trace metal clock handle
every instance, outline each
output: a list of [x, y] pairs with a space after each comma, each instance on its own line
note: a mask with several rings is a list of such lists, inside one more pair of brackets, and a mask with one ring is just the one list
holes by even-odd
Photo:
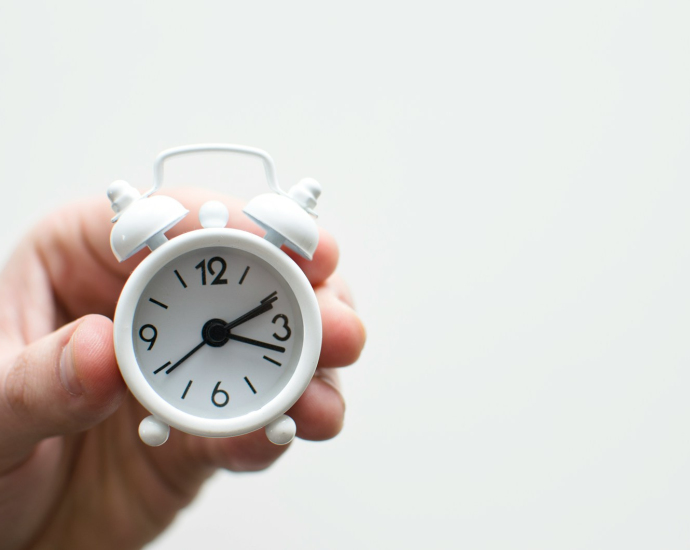
[[[311, 216], [317, 217], [314, 207], [321, 192], [320, 184], [311, 178], [305, 178], [292, 187], [289, 192], [282, 191], [278, 183], [274, 162], [270, 155], [261, 149], [240, 145], [215, 143], [175, 147], [161, 152], [154, 161], [154, 186], [140, 197], [147, 198], [162, 187], [164, 162], [171, 157], [186, 154], [202, 152], [227, 152], [247, 154], [260, 158], [263, 162], [268, 184], [274, 194], [263, 194], [252, 199], [244, 209], [245, 214], [267, 231], [265, 238], [279, 248], [283, 243], [311, 261], [318, 242], [318, 230]], [[202, 226], [207, 227], [207, 220], [211, 227], [215, 227], [215, 220], [224, 218], [227, 223], [227, 214], [221, 215], [223, 207], [219, 210], [218, 205], [214, 205], [200, 213]]]
[[263, 162], [268, 183], [271, 190], [280, 195], [288, 197], [289, 195], [280, 188], [277, 178], [274, 162], [270, 155], [266, 152], [260, 149], [241, 145], [214, 143], [208, 143], [206, 144], [196, 144], [177, 147], [168, 149], [160, 153], [157, 157], [154, 163], [154, 183], [153, 187], [142, 195], [142, 199], [156, 192], [162, 186], [164, 171], [164, 162], [171, 157], [200, 152], [225, 152], [240, 153], [254, 156], [260, 158]]

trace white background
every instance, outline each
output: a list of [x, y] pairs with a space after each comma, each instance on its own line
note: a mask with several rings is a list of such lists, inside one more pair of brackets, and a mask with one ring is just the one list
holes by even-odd
[[[341, 271], [350, 283], [370, 335], [360, 362], [343, 374], [348, 407], [344, 432], [325, 444], [298, 442], [277, 465], [262, 475], [217, 474], [195, 502], [149, 550], [199, 547], [315, 549], [390, 548], [554, 549], [587, 548], [686, 548], [690, 542], [690, 217], [690, 3], [653, 0], [427, 2], [360, 1], [336, 2], [16, 2], [0, 2], [0, 162], [2, 259], [24, 231], [57, 204], [104, 192], [110, 181], [122, 177], [143, 188], [150, 186], [152, 161], [161, 148], [203, 141], [237, 142], [265, 148], [275, 157], [281, 181], [288, 185], [309, 174], [323, 182], [320, 224], [338, 236], [342, 252]], [[212, 157], [178, 161], [169, 181], [228, 190], [245, 198], [265, 190], [260, 165]]]

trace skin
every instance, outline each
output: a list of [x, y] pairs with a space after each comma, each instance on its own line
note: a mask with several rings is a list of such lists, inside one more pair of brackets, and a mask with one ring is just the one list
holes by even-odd
[[[111, 321], [118, 296], [129, 274], [148, 253], [143, 252], [119, 265], [109, 249], [110, 211], [106, 199], [95, 199], [66, 207], [43, 220], [21, 243], [0, 275], [0, 530], [3, 548], [138, 549], [164, 531], [179, 510], [191, 502], [204, 482], [219, 468], [240, 472], [263, 470], [271, 465], [289, 447], [270, 444], [262, 430], [236, 438], [210, 439], [191, 436], [173, 429], [168, 442], [161, 447], [148, 447], [138, 439], [138, 424], [148, 413], [132, 398], [122, 380], [114, 356]], [[310, 385], [288, 414], [295, 419], [300, 439], [323, 440], [336, 436], [342, 428], [345, 404], [339, 389], [336, 368], [354, 363], [364, 346], [364, 327], [353, 309], [348, 289], [334, 273], [339, 256], [333, 237], [322, 231], [317, 251], [311, 263], [291, 254], [315, 288], [322, 316], [323, 342], [318, 369]], [[208, 199], [222, 200], [231, 212], [228, 226], [259, 233], [258, 229], [241, 213], [241, 202], [195, 189], [169, 193], [190, 209], [190, 215], [168, 233], [168, 238], [198, 227], [197, 209]]]

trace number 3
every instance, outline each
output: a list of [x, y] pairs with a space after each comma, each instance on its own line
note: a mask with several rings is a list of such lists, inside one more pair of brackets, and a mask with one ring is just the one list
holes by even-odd
[[286, 315], [282, 314], [278, 314], [273, 318], [272, 322], [274, 325], [279, 318], [283, 321], [282, 328], [286, 329], [286, 333], [284, 336], [280, 336], [276, 333], [272, 334], [276, 339], [280, 341], [285, 341], [289, 339], [291, 335], [291, 330], [288, 324], [288, 319]]

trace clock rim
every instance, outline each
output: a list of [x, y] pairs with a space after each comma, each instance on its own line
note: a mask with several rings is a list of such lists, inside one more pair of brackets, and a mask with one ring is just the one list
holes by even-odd
[[[256, 235], [235, 229], [221, 228], [196, 230], [181, 235], [170, 240], [155, 250], [137, 266], [124, 286], [115, 311], [113, 332], [115, 352], [120, 371], [132, 394], [155, 417], [173, 427], [190, 434], [208, 437], [228, 437], [249, 433], [263, 427], [283, 414], [296, 402], [306, 389], [314, 374], [320, 353], [322, 336], [320, 312], [313, 289], [306, 276], [293, 260], [278, 248]], [[176, 258], [193, 250], [213, 246], [233, 248], [253, 254], [273, 266], [285, 280], [294, 294], [301, 313], [304, 333], [301, 354], [293, 374], [288, 382], [272, 400], [257, 410], [224, 419], [212, 419], [200, 417], [176, 408], [157, 393], [146, 379], [137, 361], [134, 350], [133, 333], [134, 316], [143, 292], [150, 281], [163, 267]]]

